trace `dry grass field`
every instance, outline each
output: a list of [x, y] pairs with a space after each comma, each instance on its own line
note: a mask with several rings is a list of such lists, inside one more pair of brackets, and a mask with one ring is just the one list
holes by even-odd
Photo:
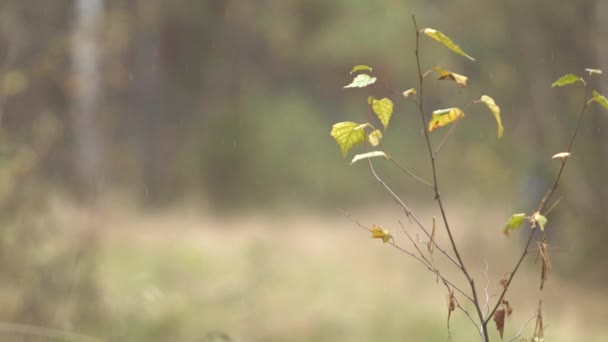
[[[90, 216], [76, 210], [61, 210], [60, 220], [68, 227], [78, 221], [94, 220], [99, 230], [98, 282], [108, 320], [102, 324], [108, 327], [103, 339], [131, 341], [448, 341], [446, 289], [415, 260], [376, 240], [339, 213], [319, 215], [314, 213], [250, 213], [229, 217], [207, 215], [193, 207], [143, 214], [128, 206], [114, 205]], [[608, 336], [606, 330], [608, 297], [604, 291], [552, 275], [542, 294], [545, 316], [547, 341], [605, 341]], [[486, 211], [483, 218], [462, 208], [451, 208], [460, 214], [454, 221], [458, 240], [463, 242], [462, 251], [482, 289], [489, 280], [488, 295], [493, 296], [498, 292], [498, 280], [512, 265], [515, 259], [512, 250], [520, 250], [522, 242], [516, 237], [504, 238], [499, 225], [492, 230], [474, 231], [464, 223], [492, 218], [500, 222], [502, 213]], [[530, 257], [514, 283], [508, 297], [515, 312], [506, 322], [505, 339], [512, 338], [534, 312], [539, 300], [537, 266]], [[394, 233], [397, 244], [408, 246], [395, 218], [401, 218], [411, 230], [412, 225], [389, 205], [389, 209], [352, 211], [365, 224], [380, 224]], [[450, 323], [452, 341], [477, 341], [478, 336], [464, 315], [456, 311]], [[438, 264], [462, 284], [462, 279], [437, 257]], [[522, 338], [531, 333], [532, 323], [523, 333]], [[490, 265], [485, 276], [485, 261]], [[432, 217], [423, 212], [420, 217]]]

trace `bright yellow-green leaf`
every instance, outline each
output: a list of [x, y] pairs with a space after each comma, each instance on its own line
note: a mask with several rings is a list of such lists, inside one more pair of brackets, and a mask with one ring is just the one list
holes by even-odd
[[382, 138], [383, 136], [380, 130], [377, 129], [368, 135], [368, 142], [373, 146], [377, 146]]
[[415, 88], [411, 88], [407, 90], [402, 93], [405, 98], [406, 96], [406, 98], [410, 96], [411, 95], [416, 95], [416, 90]]
[[494, 116], [496, 120], [498, 127], [498, 138], [502, 138], [504, 130], [504, 129], [501, 122], [500, 112], [500, 108], [496, 105], [494, 100], [490, 97], [486, 95], [481, 96], [481, 100], [490, 110]]
[[437, 110], [432, 113], [432, 117], [429, 123], [429, 129], [428, 127], [429, 132], [430, 132], [438, 128], [449, 124], [463, 117], [464, 117], [464, 113], [461, 109], [457, 108], [447, 108], [449, 109]]
[[504, 229], [504, 234], [509, 237], [510, 230], [514, 230], [519, 229], [522, 223], [526, 220], [526, 216], [525, 213], [520, 213], [516, 214], [513, 214], [509, 219]]
[[356, 65], [358, 66], [354, 66], [350, 73], [351, 74], [355, 72], [365, 70], [370, 70], [368, 71], [372, 72], [372, 68], [370, 66], [364, 65]]
[[608, 109], [608, 102], [607, 98], [603, 96], [596, 91], [593, 91], [593, 100], [600, 104], [601, 105], [606, 109]]
[[466, 53], [447, 36], [439, 31], [430, 28], [426, 28], [422, 30], [424, 34], [443, 44], [443, 45], [456, 53], [469, 59], [475, 62], [475, 59]]
[[559, 87], [571, 84], [582, 80], [577, 76], [572, 74], [568, 74], [563, 76], [556, 81], [552, 84], [552, 87]]
[[392, 235], [385, 229], [379, 226], [372, 226], [370, 230], [372, 234], [371, 237], [374, 238], [378, 239], [382, 239], [383, 243], [385, 243], [393, 239]]
[[375, 83], [376, 79], [376, 77], [371, 77], [370, 75], [364, 74], [358, 74], [349, 85], [348, 85], [343, 88], [353, 88], [355, 87], [362, 88], [374, 83]]
[[547, 222], [547, 218], [544, 216], [538, 213], [536, 213], [533, 218], [535, 222], [539, 225], [541, 230], [544, 231], [544, 227]]
[[381, 151], [371, 151], [373, 152], [369, 152], [361, 154], [355, 155], [350, 164], [352, 164], [351, 165], [360, 160], [378, 157], [383, 157], [386, 159], [388, 158], [385, 152]]
[[434, 67], [433, 70], [437, 72], [440, 76], [439, 80], [451, 80], [464, 87], [465, 86], [468, 79], [468, 77], [459, 74], [443, 69], [439, 67]]
[[588, 68], [584, 70], [590, 74], [588, 75], [597, 74], [602, 74], [602, 70], [596, 69], [592, 69]]
[[330, 134], [336, 141], [339, 146], [344, 157], [347, 155], [349, 150], [354, 146], [365, 141], [365, 132], [364, 128], [369, 124], [363, 124], [363, 125], [353, 122], [341, 122], [333, 125], [332, 130]]
[[370, 96], [368, 99], [368, 102], [371, 106], [374, 112], [377, 116], [383, 125], [385, 130], [387, 129], [389, 122], [393, 112], [393, 102], [387, 98], [383, 98], [379, 100], [374, 98]]

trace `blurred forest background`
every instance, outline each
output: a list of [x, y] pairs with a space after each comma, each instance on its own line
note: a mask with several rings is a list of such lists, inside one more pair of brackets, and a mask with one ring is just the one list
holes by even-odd
[[[361, 236], [344, 217], [336, 217], [336, 207], [373, 213], [393, 205], [362, 164], [349, 167], [329, 133], [333, 122], [365, 120], [367, 95], [388, 96], [384, 87], [345, 91], [352, 65], [368, 64], [381, 81], [400, 91], [416, 86], [412, 13], [421, 26], [442, 30], [478, 60], [475, 64], [425, 40], [422, 45], [423, 69], [438, 65], [470, 77], [468, 88], [428, 81], [429, 109], [461, 106], [487, 93], [501, 106], [505, 137], [497, 141], [494, 119], [482, 108], [472, 108], [441, 152], [439, 166], [444, 195], [463, 229], [487, 231], [502, 242], [502, 226], [509, 214], [531, 210], [549, 187], [558, 166], [549, 156], [565, 150], [581, 104], [582, 88], [551, 89], [551, 83], [568, 72], [583, 75], [585, 67], [608, 70], [608, 2], [598, 0], [556, 1], [334, 0], [172, 0], [1, 0], [0, 11], [0, 274], [0, 332], [6, 336], [54, 335], [60, 331], [77, 331], [109, 340], [291, 340], [408, 340], [416, 326], [402, 326], [400, 308], [389, 309], [392, 300], [405, 295], [397, 285], [382, 310], [372, 305], [375, 319], [363, 324], [340, 302], [320, 307], [296, 325], [283, 322], [257, 324], [256, 317], [278, 319], [281, 306], [279, 270], [284, 266], [294, 283], [317, 294], [325, 285], [310, 284], [297, 270], [328, 276], [323, 284], [349, 286], [350, 282], [319, 265], [353, 269], [337, 261], [308, 265], [307, 253], [333, 253], [347, 264], [358, 255], [349, 248], [371, 245]], [[608, 114], [594, 104], [585, 120], [559, 190], [564, 198], [550, 216], [553, 244], [567, 249], [554, 264], [556, 279], [579, 279], [575, 294], [600, 289], [590, 302], [605, 303], [606, 249], [608, 238]], [[424, 177], [430, 170], [414, 106], [394, 97], [396, 105], [392, 126], [385, 134], [387, 147], [406, 166]], [[425, 213], [434, 204], [431, 192], [388, 166], [378, 169], [411, 204]], [[329, 234], [349, 246], [302, 249], [300, 258], [288, 259], [300, 243], [312, 243], [305, 232]], [[430, 333], [444, 330], [444, 311], [428, 319], [440, 322], [425, 329]], [[606, 96], [608, 92], [606, 74], [593, 79], [593, 87]], [[408, 260], [401, 260], [376, 277], [393, 277]], [[311, 299], [305, 297], [288, 308], [292, 317], [302, 317], [301, 304]], [[288, 233], [293, 234], [268, 245], [262, 237]], [[372, 216], [394, 224], [399, 212]], [[443, 335], [420, 335], [419, 340], [446, 340]], [[272, 263], [284, 257], [293, 263], [280, 266]], [[437, 291], [437, 307], [442, 310], [443, 293]], [[519, 251], [517, 237], [511, 237], [512, 251]], [[240, 241], [249, 234], [257, 237], [252, 243]], [[504, 254], [505, 271], [513, 256]], [[371, 285], [356, 296], [375, 291]], [[572, 336], [593, 336], [586, 330]], [[596, 320], [607, 320], [605, 310]]]

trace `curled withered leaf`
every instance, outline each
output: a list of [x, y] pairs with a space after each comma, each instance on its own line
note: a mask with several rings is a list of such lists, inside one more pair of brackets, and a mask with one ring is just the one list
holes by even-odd
[[500, 285], [501, 285], [506, 289], [508, 285], [508, 281], [507, 274], [506, 274], [504, 275], [503, 275], [499, 281]]
[[449, 289], [448, 306], [448, 323], [447, 321], [448, 328], [449, 330], [449, 326], [451, 314], [455, 309], [456, 307], [456, 301], [453, 290]]
[[558, 153], [552, 156], [552, 159], [560, 159], [564, 160], [569, 157], [571, 153], [569, 152], [560, 152], [562, 153]]

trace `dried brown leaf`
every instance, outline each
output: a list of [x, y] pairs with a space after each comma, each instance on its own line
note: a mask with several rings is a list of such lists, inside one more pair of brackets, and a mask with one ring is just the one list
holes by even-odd
[[502, 340], [502, 338], [504, 333], [505, 310], [503, 309], [499, 309], [497, 310], [496, 310], [493, 316], [493, 320], [495, 321], [497, 330], [498, 330]]

